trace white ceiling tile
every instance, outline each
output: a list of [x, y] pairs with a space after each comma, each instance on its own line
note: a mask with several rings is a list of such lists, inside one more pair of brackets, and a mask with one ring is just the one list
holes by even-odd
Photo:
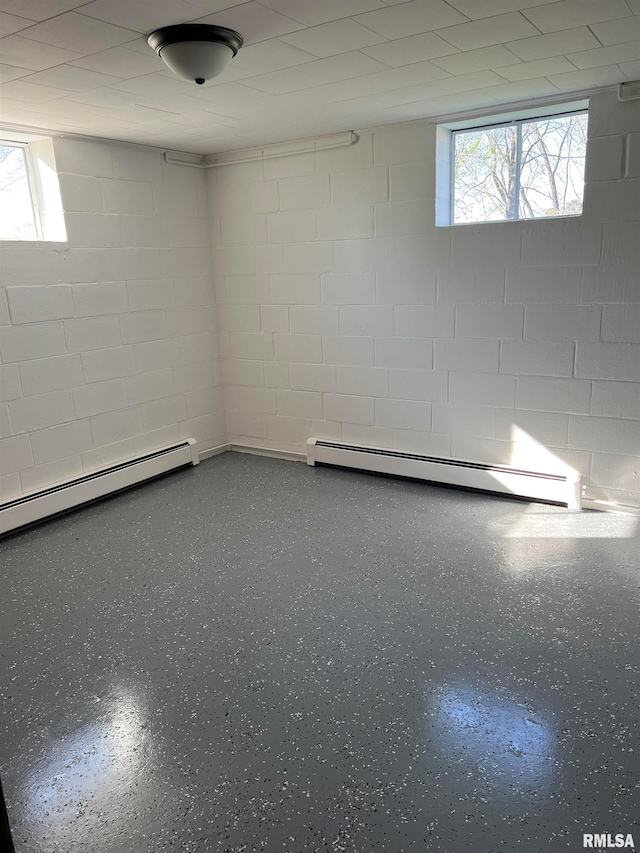
[[25, 37], [43, 43], [85, 54], [97, 52], [132, 40], [138, 37], [137, 33], [129, 29], [124, 29], [71, 11], [34, 25], [23, 33]]
[[242, 82], [246, 85], [273, 94], [279, 94], [341, 81], [385, 70], [386, 66], [367, 56], [357, 51], [353, 51], [291, 68], [246, 79]]
[[246, 3], [248, 0], [189, 0], [192, 4], [202, 8], [208, 13], [213, 13]]
[[25, 28], [33, 25], [33, 21], [25, 18], [12, 15], [0, 11], [0, 38], [19, 31]]
[[518, 12], [480, 20], [441, 30], [437, 33], [443, 38], [462, 50], [471, 50], [495, 44], [537, 35], [537, 29]]
[[629, 80], [636, 80], [640, 78], [640, 61], [631, 61], [633, 62], [620, 63], [619, 67], [625, 76]]
[[571, 62], [580, 69], [586, 69], [615, 64], [619, 62], [627, 62], [640, 60], [640, 40], [623, 44], [595, 49], [577, 53], [568, 53], [567, 55]]
[[446, 0], [450, 5], [454, 7], [462, 13], [473, 20], [496, 16], [554, 2], [558, 2], [558, 0]]
[[372, 10], [384, 8], [382, 0], [334, 0], [293, 0], [259, 0], [262, 4], [277, 12], [293, 19], [308, 26], [312, 26], [352, 16]]
[[540, 77], [546, 77], [551, 74], [569, 73], [576, 70], [575, 66], [564, 56], [559, 56], [528, 62], [524, 62], [499, 68], [498, 73], [502, 76], [513, 82]]
[[283, 40], [318, 57], [327, 57], [365, 47], [385, 41], [385, 38], [375, 33], [351, 19], [346, 19], [341, 21], [328, 23], [283, 36]]
[[86, 4], [89, 0], [0, 0], [0, 10], [9, 13], [29, 18], [35, 21], [41, 21], [63, 13]]
[[68, 91], [34, 83], [29, 80], [15, 80], [10, 82], [0, 85], [0, 100], [4, 112], [5, 99], [7, 98], [32, 103], [39, 103], [56, 99], [67, 95]]
[[41, 70], [82, 57], [80, 52], [63, 49], [49, 45], [36, 42], [18, 35], [10, 35], [0, 41], [0, 50], [3, 61], [7, 64], [30, 69], [31, 71]]
[[4, 83], [16, 79], [32, 74], [32, 70], [9, 65], [0, 64], [0, 83]]
[[530, 61], [600, 47], [600, 43], [586, 26], [568, 30], [556, 33], [537, 36], [507, 43], [506, 47], [524, 61]]
[[70, 63], [71, 65], [104, 74], [115, 73], [121, 78], [128, 78], [143, 75], [165, 69], [164, 64], [150, 48], [148, 57], [128, 48], [119, 46], [96, 53], [91, 54]]
[[362, 52], [392, 67], [404, 65], [457, 53], [457, 49], [431, 31], [387, 42], [362, 49]]
[[136, 104], [139, 96], [130, 93], [120, 92], [110, 88], [100, 88], [70, 95], [67, 95], [68, 100], [89, 105], [111, 109], [127, 108]]
[[11, 116], [17, 111], [21, 111], [32, 107], [31, 103], [24, 101], [20, 101], [3, 97], [2, 102], [2, 116], [5, 121], [15, 121]]
[[626, 0], [627, 4], [635, 15], [640, 15], [640, 0]]
[[251, 44], [243, 47], [234, 59], [234, 65], [253, 74], [267, 73], [314, 60], [315, 56], [276, 38]]
[[78, 10], [80, 14], [86, 15], [112, 24], [145, 33], [149, 33], [156, 29], [167, 26], [192, 21], [208, 13], [200, 7], [193, 5], [187, 0], [132, 0], [94, 0]]
[[243, 37], [245, 45], [276, 37], [302, 29], [303, 25], [289, 18], [279, 14], [253, 0], [203, 18], [198, 22], [224, 26], [238, 31]]
[[191, 94], [192, 88], [194, 91], [197, 87], [191, 85], [187, 82], [175, 77], [166, 77], [156, 72], [116, 83], [109, 87], [119, 91], [128, 92], [139, 95], [156, 98], [180, 93]]
[[67, 65], [62, 65], [36, 73], [29, 78], [30, 82], [36, 83], [46, 86], [50, 86], [77, 92], [88, 90], [110, 85], [121, 81], [121, 78], [109, 75], [101, 74]]
[[623, 81], [624, 79], [618, 66], [607, 66], [557, 75], [552, 75], [548, 78], [558, 90], [570, 92], [595, 87], [612, 85]]
[[602, 44], [606, 46], [620, 44], [632, 41], [640, 42], [640, 16], [629, 17], [603, 23], [592, 25], [589, 27]]
[[535, 79], [506, 83], [493, 87], [486, 87], [483, 91], [499, 103], [506, 103], [533, 98], [543, 97], [556, 94], [558, 90], [549, 80], [542, 78], [535, 78]]
[[171, 121], [186, 128], [194, 128], [210, 126], [214, 122], [221, 125], [228, 126], [233, 126], [237, 120], [224, 116], [218, 115], [201, 107], [198, 111], [172, 115]]
[[493, 45], [488, 47], [462, 52], [449, 56], [433, 60], [434, 64], [451, 74], [458, 75], [493, 68], [498, 68], [504, 65], [511, 65], [518, 61], [516, 56], [509, 51], [502, 45]]
[[356, 20], [373, 31], [391, 39], [401, 38], [420, 33], [463, 23], [468, 19], [441, 0], [412, 0], [402, 5], [368, 13], [358, 16]]
[[527, 9], [522, 12], [541, 32], [547, 33], [629, 16], [629, 9], [624, 0], [560, 0], [562, 1], [531, 9]]

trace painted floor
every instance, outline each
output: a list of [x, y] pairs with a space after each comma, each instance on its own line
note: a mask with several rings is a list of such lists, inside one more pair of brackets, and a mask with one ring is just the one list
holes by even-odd
[[230, 453], [0, 542], [3, 693], [0, 723], [0, 769], [17, 851], [32, 853], [130, 853], [278, 851], [545, 853], [583, 850], [583, 833], [631, 834], [640, 851], [638, 648], [640, 585], [638, 519], [534, 505], [348, 472]]

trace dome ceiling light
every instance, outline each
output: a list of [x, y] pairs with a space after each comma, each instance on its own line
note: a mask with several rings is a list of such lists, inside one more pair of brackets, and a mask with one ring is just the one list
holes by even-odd
[[243, 37], [236, 31], [220, 26], [201, 24], [180, 24], [159, 29], [148, 36], [148, 44], [176, 75], [200, 85], [222, 73], [230, 61], [237, 53], [243, 43]]

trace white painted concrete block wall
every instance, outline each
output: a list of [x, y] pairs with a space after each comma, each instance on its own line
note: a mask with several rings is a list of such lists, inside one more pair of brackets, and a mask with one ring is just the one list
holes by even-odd
[[201, 171], [165, 164], [160, 151], [55, 139], [55, 151], [68, 234], [67, 243], [4, 243], [1, 250], [0, 329], [0, 461], [3, 500], [193, 436], [204, 450], [224, 441], [225, 431], [210, 250], [206, 181]]
[[434, 227], [435, 128], [427, 122], [365, 131], [353, 147], [210, 170], [211, 223], [229, 440], [299, 451], [309, 435], [547, 470], [573, 466], [586, 475], [589, 496], [636, 506], [640, 504], [640, 103], [622, 104], [610, 92], [592, 98], [584, 215], [578, 219], [438, 228]]

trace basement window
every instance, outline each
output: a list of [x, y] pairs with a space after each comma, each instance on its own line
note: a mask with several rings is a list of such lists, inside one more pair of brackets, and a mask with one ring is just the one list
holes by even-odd
[[499, 116], [489, 123], [486, 118], [469, 123], [444, 124], [438, 127], [438, 144], [437, 225], [443, 225], [526, 220], [558, 217], [579, 216], [582, 211], [587, 134], [587, 104], [581, 103], [551, 108], [548, 114], [535, 114], [531, 110], [511, 116]]
[[34, 185], [32, 181], [32, 173], [30, 168], [27, 145], [23, 143], [0, 141], [0, 239], [7, 240], [22, 241], [42, 239], [42, 235]]

